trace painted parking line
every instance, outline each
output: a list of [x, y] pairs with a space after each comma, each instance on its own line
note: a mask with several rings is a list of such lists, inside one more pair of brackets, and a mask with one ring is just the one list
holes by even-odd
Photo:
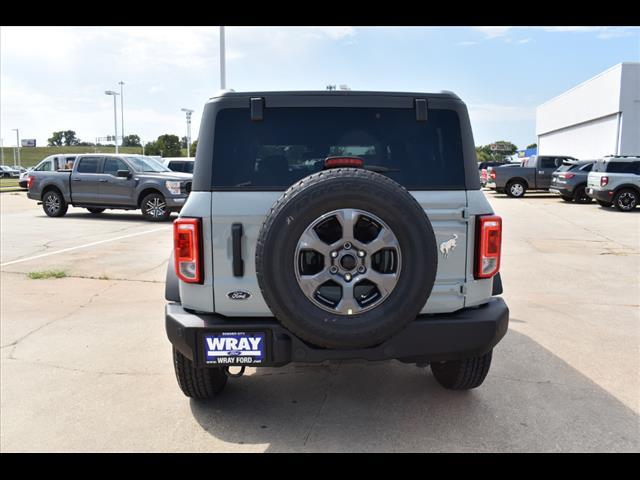
[[166, 226], [159, 228], [125, 235], [103, 240], [68, 248], [29, 257], [7, 262], [0, 265], [0, 267], [3, 267], [14, 264], [33, 260], [75, 250], [124, 239], [156, 232], [165, 230], [169, 230], [173, 227]]

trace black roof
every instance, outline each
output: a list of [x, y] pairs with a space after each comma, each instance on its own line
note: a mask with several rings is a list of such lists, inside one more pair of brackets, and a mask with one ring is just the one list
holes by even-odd
[[447, 98], [461, 100], [454, 92], [444, 90], [437, 93], [415, 92], [393, 92], [371, 91], [338, 90], [296, 91], [264, 91], [238, 92], [231, 90], [221, 90], [211, 97], [211, 99], [226, 97], [232, 98], [245, 97], [262, 97], [266, 96], [270, 97], [291, 96], [325, 96], [330, 97], [343, 96], [352, 97], [363, 96], [408, 97]]

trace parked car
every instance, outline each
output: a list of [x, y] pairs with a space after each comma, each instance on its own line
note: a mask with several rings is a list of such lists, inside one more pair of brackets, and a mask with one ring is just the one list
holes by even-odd
[[28, 167], [24, 172], [20, 173], [18, 183], [20, 188], [26, 189], [28, 184], [28, 175], [33, 169], [33, 167]]
[[563, 163], [552, 175], [551, 185], [548, 191], [560, 195], [563, 200], [569, 202], [575, 201], [577, 203], [589, 203], [593, 200], [586, 194], [587, 180], [588, 174], [591, 170], [596, 160], [588, 160], [578, 161], [570, 160]]
[[[174, 225], [174, 251], [167, 270], [165, 328], [172, 346], [177, 383], [186, 396], [203, 399], [215, 396], [226, 386], [229, 366], [279, 367], [292, 362], [319, 362], [344, 359], [393, 360], [430, 367], [436, 380], [447, 389], [466, 390], [480, 386], [489, 371], [493, 349], [507, 331], [509, 312], [503, 298], [499, 271], [502, 223], [481, 191], [469, 117], [465, 104], [454, 93], [425, 94], [340, 91], [342, 92], [223, 92], [206, 103], [196, 156], [195, 195], [190, 196]], [[227, 354], [241, 349], [242, 355]]]
[[636, 208], [640, 202], [640, 156], [607, 156], [596, 161], [592, 170], [588, 175], [587, 188], [586, 192], [588, 196], [594, 199], [603, 207], [609, 207], [613, 205], [620, 211], [630, 211]]
[[160, 221], [168, 219], [172, 211], [180, 211], [191, 191], [192, 175], [170, 171], [157, 162], [137, 155], [120, 155], [95, 153], [78, 155], [72, 170], [46, 171], [34, 169], [28, 176], [28, 197], [42, 203], [47, 216], [58, 217], [65, 215], [69, 205], [86, 208], [93, 214], [100, 214], [106, 209], [141, 209], [144, 217], [151, 221]]
[[509, 196], [515, 198], [520, 198], [524, 196], [527, 190], [548, 190], [551, 184], [551, 177], [553, 172], [567, 160], [576, 160], [575, 158], [566, 156], [531, 156], [521, 165], [510, 168], [500, 168], [494, 169], [490, 172], [487, 184], [488, 187], [500, 193], [504, 192]]
[[195, 158], [181, 157], [167, 157], [162, 159], [163, 165], [173, 171], [188, 173], [192, 174], [195, 162]]
[[485, 187], [487, 180], [487, 172], [489, 167], [493, 167], [505, 165], [507, 164], [505, 162], [491, 161], [478, 162], [478, 167], [480, 174], [480, 178], [481, 186]]
[[6, 178], [15, 178], [19, 177], [20, 173], [20, 171], [18, 168], [5, 165], [0, 165], [0, 176]]

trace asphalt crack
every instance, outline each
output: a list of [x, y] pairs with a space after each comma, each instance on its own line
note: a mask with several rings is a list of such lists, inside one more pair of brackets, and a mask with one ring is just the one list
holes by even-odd
[[86, 301], [79, 305], [72, 311], [58, 318], [52, 320], [43, 324], [10, 343], [0, 347], [2, 349], [12, 347], [12, 349], [9, 354], [8, 358], [14, 360], [19, 360], [14, 355], [16, 350], [20, 343], [35, 333], [56, 322], [70, 317], [92, 303], [95, 298], [111, 289], [116, 284], [112, 284], [106, 288], [90, 296]]

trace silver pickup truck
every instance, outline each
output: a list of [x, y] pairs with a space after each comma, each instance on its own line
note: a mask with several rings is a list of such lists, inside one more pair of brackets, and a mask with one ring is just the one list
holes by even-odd
[[179, 211], [186, 201], [191, 189], [192, 175], [169, 170], [158, 162], [142, 155], [120, 155], [97, 153], [78, 155], [71, 169], [52, 171], [41, 171], [35, 170], [29, 173], [27, 184], [29, 198], [41, 202], [47, 216], [58, 217], [65, 215], [69, 205], [86, 208], [93, 214], [100, 214], [106, 209], [141, 209], [145, 219], [152, 221], [162, 221], [168, 219], [172, 211]]
[[523, 166], [508, 168], [496, 168], [489, 172], [486, 186], [499, 193], [505, 193], [509, 196], [515, 198], [519, 198], [524, 196], [527, 190], [548, 190], [551, 184], [552, 174], [556, 169], [562, 165], [564, 161], [576, 160], [575, 158], [567, 156], [532, 156], [524, 162]]

